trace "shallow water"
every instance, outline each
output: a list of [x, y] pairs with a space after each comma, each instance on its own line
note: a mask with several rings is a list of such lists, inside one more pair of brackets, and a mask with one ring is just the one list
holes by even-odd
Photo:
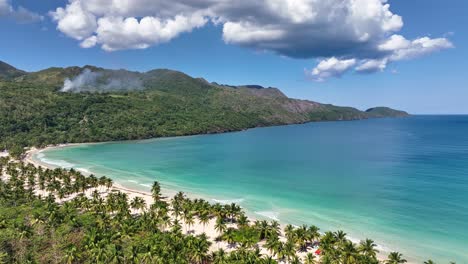
[[284, 223], [301, 224], [315, 224], [323, 230], [344, 230], [354, 239], [372, 238], [380, 245], [382, 251], [396, 250], [402, 252], [407, 259], [420, 262], [430, 258], [441, 263], [451, 261], [468, 264], [468, 116], [415, 116], [402, 119], [377, 119], [348, 122], [328, 122], [255, 129], [235, 133], [75, 146], [41, 152], [36, 158], [58, 166], [73, 167], [112, 177], [117, 182], [125, 186], [141, 190], [149, 190], [154, 179], [160, 181], [163, 187], [200, 195], [214, 202], [226, 203], [237, 202], [253, 217], [275, 219]]

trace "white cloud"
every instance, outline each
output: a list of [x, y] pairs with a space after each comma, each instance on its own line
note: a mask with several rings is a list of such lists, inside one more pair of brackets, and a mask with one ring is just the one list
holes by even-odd
[[390, 62], [418, 57], [453, 46], [447, 38], [434, 39], [423, 37], [412, 41], [397, 33], [404, 25], [402, 17], [393, 13], [387, 0], [254, 0], [179, 0], [165, 1], [143, 0], [70, 0], [66, 6], [58, 8], [50, 14], [57, 23], [57, 29], [67, 35], [80, 41], [83, 48], [98, 46], [107, 51], [130, 49], [143, 49], [169, 41], [184, 33], [204, 26], [210, 21], [214, 24], [222, 27], [223, 39], [227, 44], [233, 44], [257, 50], [271, 52], [284, 56], [295, 58], [330, 58], [323, 61], [328, 61], [333, 58], [339, 62], [353, 60], [354, 64], [342, 73], [338, 72], [327, 74], [323, 70], [318, 79], [326, 79], [326, 76], [339, 76], [354, 66], [357, 72], [383, 71]]
[[267, 41], [272, 41], [278, 39], [282, 37], [284, 33], [282, 30], [273, 28], [259, 28], [247, 22], [233, 23], [235, 22], [225, 22], [223, 29], [223, 37], [226, 43], [241, 44], [248, 43], [252, 41], [258, 41], [256, 42]]
[[19, 6], [15, 9], [9, 0], [0, 0], [0, 18], [3, 17], [11, 18], [12, 19], [19, 23], [32, 23], [37, 22], [43, 20], [42, 16], [23, 7]]
[[87, 38], [83, 40], [80, 44], [81, 47], [84, 48], [89, 48], [94, 47], [97, 43], [97, 37], [93, 35], [93, 36]]
[[128, 18], [108, 17], [98, 19], [98, 27], [96, 31], [97, 35], [97, 42], [102, 44], [102, 48], [108, 51], [112, 51], [131, 48], [132, 49], [143, 49], [153, 45], [169, 41], [183, 32], [189, 32], [195, 28], [203, 26], [207, 21], [204, 17], [195, 14], [188, 17], [182, 15], [178, 15], [172, 19], [162, 20], [158, 18], [147, 16], [138, 21], [137, 19], [132, 17]]
[[88, 11], [84, 9], [80, 0], [71, 2], [66, 8], [57, 8], [56, 11], [50, 13], [52, 17], [57, 23], [57, 29], [59, 30], [68, 36], [78, 40], [82, 40], [90, 37], [97, 28], [97, 24], [95, 15]]
[[355, 68], [357, 72], [368, 73], [376, 72], [378, 71], [382, 71], [386, 68], [388, 61], [387, 57], [382, 59], [369, 59], [361, 61], [360, 65]]
[[397, 61], [407, 59], [411, 59], [419, 57], [438, 51], [445, 49], [452, 48], [454, 47], [450, 41], [445, 38], [438, 38], [432, 39], [428, 37], [424, 37], [413, 40], [408, 46], [397, 49], [395, 49], [389, 59], [393, 61]]
[[407, 40], [407, 39], [400, 35], [392, 35], [391, 37], [386, 40], [382, 43], [378, 45], [378, 49], [382, 51], [392, 51], [406, 48], [410, 46], [411, 42]]
[[310, 71], [305, 71], [313, 80], [318, 81], [324, 81], [331, 77], [339, 77], [347, 71], [351, 69], [356, 63], [356, 59], [351, 59], [341, 60], [333, 57], [320, 61], [317, 66]]

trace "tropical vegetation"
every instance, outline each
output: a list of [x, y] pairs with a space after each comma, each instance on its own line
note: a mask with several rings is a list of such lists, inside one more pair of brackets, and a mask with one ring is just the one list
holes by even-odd
[[[235, 131], [256, 127], [331, 120], [349, 120], [373, 117], [372, 111], [365, 112], [349, 107], [341, 107], [304, 100], [291, 99], [275, 88], [265, 88], [258, 86], [235, 86], [221, 85], [198, 78], [193, 78], [183, 73], [169, 70], [154, 70], [143, 73], [121, 70], [115, 71], [89, 66], [82, 67], [53, 68], [31, 73], [19, 70], [0, 61], [0, 150], [8, 149], [12, 155], [18, 156], [24, 152], [24, 147], [40, 147], [52, 144], [127, 140]], [[102, 78], [89, 85], [89, 89], [61, 91], [64, 81], [68, 78], [73, 79], [87, 70]], [[121, 83], [124, 87], [115, 88], [115, 83]], [[385, 116], [391, 116], [392, 112], [386, 111]], [[101, 86], [102, 82], [113, 85]]]
[[[240, 206], [235, 204], [212, 204], [202, 199], [189, 199], [181, 191], [170, 199], [163, 196], [158, 182], [154, 183], [151, 189], [152, 202], [148, 205], [143, 198], [137, 196], [132, 199], [125, 193], [113, 188], [112, 180], [106, 177], [86, 176], [73, 169], [46, 169], [4, 157], [0, 161], [0, 236], [0, 263], [274, 263], [319, 263], [328, 264], [383, 263], [377, 258], [378, 252], [376, 243], [369, 238], [357, 244], [351, 242], [343, 231], [321, 233], [317, 226], [298, 226], [286, 225], [283, 229], [277, 221], [251, 221], [245, 214]], [[213, 219], [218, 236], [210, 240], [205, 233], [195, 235], [188, 231], [196, 221], [205, 226]], [[384, 262], [390, 264], [407, 262], [399, 252], [392, 252]], [[227, 243], [227, 248], [219, 247], [219, 243]], [[430, 260], [424, 263], [435, 263]]]

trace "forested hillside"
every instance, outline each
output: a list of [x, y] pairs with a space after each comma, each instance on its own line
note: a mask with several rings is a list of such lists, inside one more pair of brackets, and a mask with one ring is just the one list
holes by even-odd
[[146, 138], [232, 131], [262, 126], [278, 125], [327, 120], [346, 120], [361, 119], [376, 116], [350, 107], [340, 107], [303, 100], [290, 99], [275, 88], [265, 88], [257, 86], [230, 86], [211, 83], [199, 78], [193, 78], [183, 73], [170, 70], [154, 70], [143, 73], [120, 70], [107, 70], [93, 66], [60, 68], [51, 68], [37, 72], [29, 73], [17, 69], [5, 63], [0, 63], [0, 149], [8, 149], [14, 153], [19, 153], [25, 146], [42, 146], [50, 144], [140, 139]]

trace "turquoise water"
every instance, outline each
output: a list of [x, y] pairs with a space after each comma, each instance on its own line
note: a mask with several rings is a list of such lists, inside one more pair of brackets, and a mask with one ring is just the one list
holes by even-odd
[[122, 185], [147, 191], [154, 180], [160, 181], [163, 187], [200, 195], [212, 201], [237, 202], [253, 217], [277, 219], [284, 223], [301, 224], [315, 224], [323, 230], [345, 230], [353, 239], [373, 238], [379, 245], [382, 251], [396, 250], [402, 252], [407, 259], [420, 262], [429, 258], [445, 264], [450, 260], [468, 264], [468, 116], [415, 116], [403, 119], [378, 119], [348, 122], [329, 122], [255, 129], [234, 133], [76, 146], [51, 150], [38, 154], [43, 161], [66, 167], [74, 167], [109, 176]]

